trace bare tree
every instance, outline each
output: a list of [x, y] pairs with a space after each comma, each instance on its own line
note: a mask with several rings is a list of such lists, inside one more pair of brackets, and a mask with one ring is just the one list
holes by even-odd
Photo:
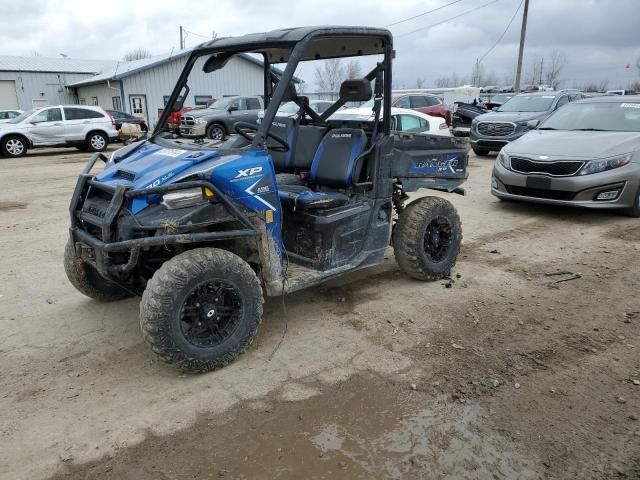
[[424, 78], [418, 77], [415, 82], [416, 88], [419, 89], [425, 88], [425, 86], [426, 82]]
[[322, 66], [315, 67], [315, 78], [318, 88], [322, 91], [334, 92], [338, 91], [340, 85], [346, 76], [346, 70], [340, 59], [330, 59], [324, 61]]
[[524, 83], [532, 85], [536, 85], [540, 82], [541, 76], [541, 69], [543, 66], [544, 61], [541, 56], [537, 56], [529, 61], [529, 67], [524, 77]]
[[140, 47], [129, 51], [124, 55], [123, 60], [126, 61], [133, 61], [151, 57], [151, 54], [149, 50]]
[[358, 59], [353, 59], [349, 61], [344, 69], [344, 79], [348, 79], [350, 80], [354, 79], [361, 78], [361, 70], [360, 65]]
[[602, 80], [601, 80], [598, 86], [598, 91], [601, 92], [605, 91], [608, 89], [609, 81], [608, 79], [604, 79]]
[[558, 50], [553, 50], [548, 61], [544, 63], [546, 67], [544, 75], [546, 84], [550, 86], [554, 89], [557, 89], [561, 82], [560, 76], [567, 61], [567, 56], [562, 52]]
[[36, 50], [32, 50], [29, 55], [31, 57], [43, 57], [43, 54], [40, 52]]

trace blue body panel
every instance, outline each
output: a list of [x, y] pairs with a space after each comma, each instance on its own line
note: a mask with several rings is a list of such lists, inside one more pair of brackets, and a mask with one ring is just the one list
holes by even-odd
[[[267, 231], [278, 246], [282, 249], [282, 217], [276, 184], [275, 171], [271, 157], [263, 150], [251, 150], [230, 154], [222, 154], [217, 151], [205, 150], [199, 151], [164, 148], [148, 141], [117, 163], [108, 162], [103, 172], [96, 176], [96, 180], [112, 186], [126, 185], [136, 189], [152, 188], [175, 183], [194, 174], [199, 174], [219, 188], [223, 193], [250, 211], [256, 213], [265, 221]], [[129, 207], [133, 214], [137, 214], [153, 203], [158, 203], [159, 199], [157, 195], [135, 198]]]

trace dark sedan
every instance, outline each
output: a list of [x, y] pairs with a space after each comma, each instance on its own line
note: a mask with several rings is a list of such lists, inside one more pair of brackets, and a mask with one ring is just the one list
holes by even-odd
[[123, 123], [138, 124], [143, 132], [148, 132], [148, 127], [144, 118], [137, 117], [128, 113], [114, 110], [106, 110], [113, 118], [115, 122], [116, 129], [119, 131]]

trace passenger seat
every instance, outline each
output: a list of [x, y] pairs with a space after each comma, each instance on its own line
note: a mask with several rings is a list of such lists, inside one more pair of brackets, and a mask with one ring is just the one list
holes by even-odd
[[367, 140], [365, 132], [360, 129], [349, 129], [345, 128], [332, 130], [322, 139], [316, 151], [310, 166], [309, 181], [310, 186], [298, 185], [285, 185], [279, 186], [279, 194], [282, 204], [291, 208], [301, 210], [308, 210], [341, 206], [350, 202], [346, 191], [356, 183], [361, 173], [362, 163], [356, 161], [364, 150]]

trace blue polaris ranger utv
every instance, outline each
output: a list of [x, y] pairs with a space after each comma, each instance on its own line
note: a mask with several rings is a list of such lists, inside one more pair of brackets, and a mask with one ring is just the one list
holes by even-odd
[[[213, 40], [193, 49], [151, 137], [117, 150], [109, 158], [95, 153], [80, 175], [70, 204], [70, 239], [65, 251], [65, 269], [70, 282], [82, 293], [99, 301], [110, 301], [141, 294], [140, 321], [144, 339], [162, 359], [190, 371], [208, 371], [224, 366], [249, 346], [261, 321], [263, 296], [277, 296], [320, 283], [355, 270], [383, 263], [384, 252], [391, 244], [401, 270], [417, 280], [434, 280], [447, 276], [456, 262], [463, 234], [456, 210], [446, 199], [425, 195], [408, 203], [408, 194], [421, 188], [463, 194], [461, 187], [467, 176], [467, 146], [464, 140], [401, 129], [391, 111], [392, 62], [394, 55], [391, 33], [385, 29], [335, 26], [295, 28]], [[189, 72], [198, 68], [216, 78], [225, 67], [236, 68], [249, 56], [260, 59], [264, 67], [263, 83], [264, 115], [260, 123], [236, 122], [234, 135], [222, 141], [203, 138], [182, 138], [166, 126], [167, 117], [189, 98]], [[309, 99], [296, 93], [296, 69], [301, 63], [346, 57], [371, 61], [372, 69], [363, 77], [343, 81], [335, 103], [320, 115], [309, 107]], [[346, 104], [356, 105], [374, 99], [371, 116], [333, 115]], [[283, 118], [276, 116], [280, 105], [292, 101], [299, 107], [296, 116]], [[106, 163], [102, 173], [90, 173], [98, 159]]]

